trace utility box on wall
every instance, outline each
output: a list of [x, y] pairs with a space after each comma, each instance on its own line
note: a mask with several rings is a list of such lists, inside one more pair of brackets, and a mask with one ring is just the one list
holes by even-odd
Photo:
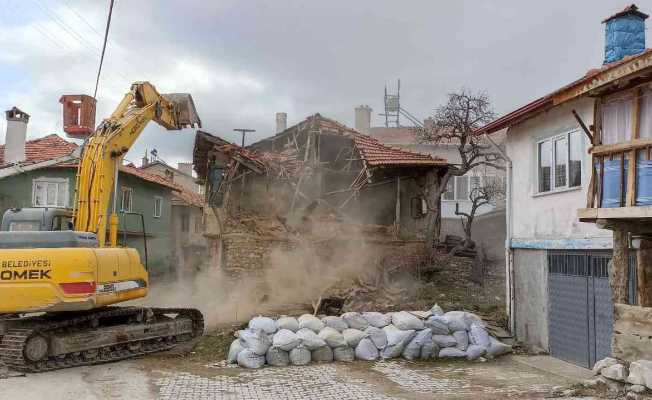
[[59, 100], [63, 107], [63, 129], [69, 137], [79, 139], [85, 139], [93, 133], [95, 128], [95, 119], [96, 101], [93, 97], [86, 95], [63, 95]]

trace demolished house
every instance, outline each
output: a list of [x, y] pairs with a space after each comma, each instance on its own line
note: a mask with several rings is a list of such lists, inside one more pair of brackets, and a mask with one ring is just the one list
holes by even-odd
[[315, 114], [275, 135], [243, 148], [206, 132], [197, 131], [194, 152], [194, 169], [206, 188], [205, 235], [213, 239], [212, 253], [215, 266], [232, 275], [248, 272], [254, 275], [267, 268], [279, 252], [290, 252], [298, 247], [314, 246], [317, 260], [311, 264], [340, 265], [339, 255], [364, 252], [363, 259], [355, 260], [359, 265], [368, 262], [395, 266], [419, 264], [423, 251], [427, 209], [424, 197], [428, 191], [428, 184], [436, 183], [447, 167], [446, 160], [429, 155], [383, 145], [375, 139], [319, 114]]

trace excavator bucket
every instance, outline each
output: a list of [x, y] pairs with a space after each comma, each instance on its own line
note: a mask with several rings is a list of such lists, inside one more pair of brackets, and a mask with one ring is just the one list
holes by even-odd
[[193, 127], [201, 128], [201, 121], [198, 115], [191, 95], [187, 93], [172, 93], [170, 94], [162, 94], [163, 97], [174, 105], [178, 121], [179, 128], [188, 128], [186, 127], [195, 128]]

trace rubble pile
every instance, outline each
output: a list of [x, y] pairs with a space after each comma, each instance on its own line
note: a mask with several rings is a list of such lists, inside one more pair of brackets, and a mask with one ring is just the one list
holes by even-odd
[[445, 312], [437, 304], [427, 311], [404, 311], [384, 314], [379, 312], [348, 312], [338, 316], [326, 316], [321, 319], [308, 313], [297, 318], [285, 316], [275, 320], [261, 315], [250, 320], [247, 329], [238, 331], [236, 340], [231, 343], [227, 360], [246, 368], [259, 368], [265, 365], [275, 366], [304, 365], [314, 362], [348, 361], [359, 360], [369, 361], [402, 357], [408, 360], [430, 360], [438, 358], [464, 358], [468, 360], [475, 360], [481, 357], [492, 358], [512, 351], [510, 346], [504, 344], [489, 334], [482, 319], [472, 313], [461, 311]]
[[632, 362], [621, 361], [610, 357], [608, 357], [597, 362], [593, 368], [593, 372], [599, 377], [587, 383], [594, 385], [604, 384], [614, 391], [632, 393], [631, 397], [648, 391], [652, 391], [652, 361], [646, 360], [640, 360]]

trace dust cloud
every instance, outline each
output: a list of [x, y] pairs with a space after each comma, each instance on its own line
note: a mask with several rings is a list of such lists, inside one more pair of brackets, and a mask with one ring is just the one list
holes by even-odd
[[302, 308], [307, 309], [329, 290], [339, 285], [353, 285], [360, 276], [373, 273], [381, 262], [380, 250], [377, 245], [371, 245], [360, 239], [345, 240], [337, 239], [316, 243], [302, 240], [291, 250], [275, 248], [271, 251], [263, 269], [241, 273], [236, 277], [228, 275], [220, 266], [214, 265], [195, 274], [185, 274], [172, 281], [154, 283], [147, 298], [143, 300], [142, 304], [161, 307], [190, 307], [199, 309], [204, 315], [208, 327], [231, 322], [242, 322], [257, 314], [273, 315], [286, 313]]

